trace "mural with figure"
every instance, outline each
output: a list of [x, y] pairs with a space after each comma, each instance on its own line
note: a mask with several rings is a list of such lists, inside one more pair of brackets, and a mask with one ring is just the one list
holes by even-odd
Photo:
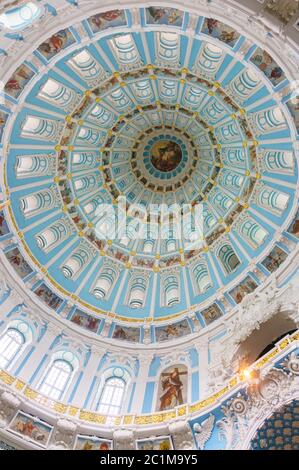
[[241, 303], [244, 298], [246, 295], [251, 293], [256, 289], [258, 285], [257, 284], [253, 279], [252, 277], [248, 276], [247, 276], [244, 281], [240, 282], [236, 287], [229, 292], [230, 296], [234, 299], [237, 304]]
[[183, 23], [184, 14], [185, 13], [177, 9], [161, 7], [150, 7], [146, 9], [146, 20], [147, 24], [160, 24], [172, 26], [176, 26], [181, 27]]
[[22, 279], [26, 278], [31, 272], [32, 274], [32, 270], [31, 268], [17, 247], [5, 253], [6, 256], [8, 260], [18, 274]]
[[0, 110], [0, 142], [1, 142], [3, 135], [5, 126], [8, 118], [8, 114]]
[[111, 440], [101, 439], [94, 436], [90, 436], [78, 435], [76, 440], [75, 449], [75, 450], [92, 451], [103, 451], [112, 450], [113, 446], [113, 444]]
[[122, 10], [112, 10], [98, 14], [91, 17], [87, 20], [91, 29], [93, 33], [97, 33], [111, 27], [116, 27], [125, 26], [127, 23], [125, 12]]
[[25, 64], [21, 64], [12, 75], [6, 83], [4, 87], [4, 92], [16, 99], [18, 98], [26, 86], [35, 74], [33, 70]]
[[48, 444], [52, 430], [51, 426], [21, 412], [19, 412], [13, 420], [10, 426], [10, 430], [18, 434], [23, 436], [32, 441], [44, 446]]
[[93, 316], [89, 315], [82, 311], [78, 309], [76, 309], [71, 318], [71, 321], [77, 325], [82, 327], [94, 333], [98, 332], [101, 321], [93, 317]]
[[174, 170], [178, 166], [182, 159], [182, 151], [180, 147], [176, 142], [170, 141], [159, 141], [154, 144], [151, 150], [151, 161], [154, 167], [160, 171], [164, 172], [168, 172]]
[[239, 33], [231, 27], [213, 18], [205, 18], [202, 28], [202, 32], [215, 38], [227, 44], [232, 47], [234, 46], [240, 37]]
[[75, 38], [69, 28], [59, 31], [44, 42], [38, 47], [38, 51], [49, 61], [50, 60], [61, 51], [65, 49], [76, 42]]
[[297, 238], [299, 238], [299, 209], [296, 214], [295, 218], [292, 223], [288, 229], [288, 232]]
[[45, 303], [51, 308], [55, 310], [62, 304], [62, 299], [60, 298], [52, 291], [49, 288], [46, 284], [42, 283], [35, 291], [36, 295]]
[[165, 436], [167, 437], [160, 437], [147, 439], [139, 440], [136, 441], [136, 446], [137, 450], [147, 451], [151, 450], [155, 450], [162, 451], [172, 450], [173, 448], [172, 440], [170, 436]]
[[264, 50], [260, 48], [257, 48], [250, 59], [252, 63], [258, 67], [272, 83], [275, 86], [282, 82], [286, 78], [284, 73], [282, 69], [272, 57], [269, 53]]
[[0, 236], [2, 236], [7, 235], [10, 231], [8, 225], [6, 221], [4, 212], [2, 211], [0, 211]]
[[168, 341], [173, 339], [175, 338], [179, 338], [191, 333], [191, 330], [187, 319], [174, 324], [158, 327], [155, 328], [155, 334], [157, 343], [158, 342]]
[[140, 341], [140, 328], [127, 327], [119, 325], [116, 325], [113, 334], [113, 338], [131, 342], [136, 343]]
[[203, 310], [201, 313], [207, 325], [208, 325], [216, 320], [222, 316], [222, 313], [220, 309], [217, 304], [212, 304], [211, 306]]
[[159, 384], [158, 394], [157, 411], [164, 411], [186, 403], [187, 399], [188, 370], [186, 366], [182, 365], [177, 365], [166, 368], [161, 374]]
[[262, 262], [261, 264], [270, 272], [275, 272], [286, 259], [287, 257], [287, 253], [279, 247], [275, 246], [274, 248], [269, 254]]
[[286, 103], [287, 106], [294, 121], [297, 133], [299, 133], [299, 97], [295, 97]]

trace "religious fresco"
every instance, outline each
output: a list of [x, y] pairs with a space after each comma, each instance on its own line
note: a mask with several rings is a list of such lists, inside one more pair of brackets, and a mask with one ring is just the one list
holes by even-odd
[[89, 315], [82, 311], [78, 309], [76, 309], [71, 318], [71, 321], [77, 325], [84, 328], [89, 331], [94, 332], [92, 333], [97, 333], [101, 322], [100, 320], [93, 317], [93, 316]]
[[25, 87], [35, 74], [35, 72], [25, 64], [21, 64], [6, 83], [4, 87], [4, 92], [16, 99], [20, 96]]
[[183, 23], [184, 14], [185, 13], [177, 9], [161, 7], [150, 7], [146, 9], [146, 23], [149, 25], [155, 25], [159, 24], [173, 26], [181, 27]]
[[298, 134], [299, 132], [299, 97], [295, 97], [286, 103], [287, 106], [294, 121], [297, 132]]
[[156, 341], [159, 342], [168, 341], [177, 338], [179, 338], [191, 333], [191, 329], [187, 320], [188, 319], [186, 319], [174, 324], [158, 327], [155, 328], [155, 333]]
[[90, 436], [78, 435], [76, 441], [75, 447], [74, 450], [93, 451], [105, 451], [112, 450], [113, 448], [113, 443], [111, 440], [101, 439], [94, 436]]
[[218, 319], [222, 316], [222, 313], [220, 309], [217, 304], [212, 304], [211, 306], [205, 309], [201, 312], [200, 312], [204, 319], [207, 325], [211, 324], [213, 322]]
[[163, 451], [172, 450], [173, 448], [172, 440], [170, 436], [166, 436], [164, 437], [151, 438], [149, 439], [137, 440], [136, 443], [137, 450], [147, 451], [154, 450]]
[[250, 59], [250, 61], [260, 69], [271, 82], [275, 87], [280, 83], [286, 78], [284, 73], [280, 66], [276, 62], [268, 53], [260, 48], [257, 48]]
[[22, 279], [26, 278], [29, 274], [31, 274], [33, 270], [32, 269], [22, 255], [18, 248], [14, 248], [14, 249], [5, 253], [5, 255], [8, 260], [18, 274]]
[[51, 308], [55, 310], [59, 309], [58, 308], [62, 303], [62, 299], [58, 297], [55, 293], [50, 290], [46, 284], [42, 283], [35, 291], [35, 293], [40, 299], [41, 300]]
[[0, 142], [1, 142], [3, 135], [5, 126], [8, 118], [8, 114], [0, 110]]
[[162, 268], [173, 266], [175, 264], [177, 264], [181, 262], [181, 256], [179, 255], [172, 255], [174, 256], [164, 257], [159, 260], [159, 266]]
[[157, 411], [163, 411], [167, 410], [172, 409], [177, 406], [181, 405], [187, 402], [188, 374], [188, 368], [184, 365], [175, 365], [169, 367], [162, 372], [160, 376], [159, 383], [158, 392], [157, 407]]
[[202, 28], [202, 32], [215, 38], [223, 42], [232, 47], [234, 46], [240, 37], [239, 33], [231, 27], [213, 18], [205, 18]]
[[288, 229], [287, 232], [291, 234], [297, 238], [299, 238], [299, 210], [298, 210], [294, 219], [292, 223]]
[[87, 20], [91, 29], [93, 33], [97, 33], [111, 27], [118, 27], [127, 25], [126, 15], [124, 10], [117, 10], [117, 9], [98, 14], [91, 17]]
[[275, 246], [273, 250], [270, 253], [261, 263], [270, 273], [275, 272], [286, 259], [288, 255], [287, 254], [287, 253], [277, 246]]
[[65, 49], [76, 42], [74, 37], [70, 30], [67, 28], [60, 31], [55, 34], [48, 39], [39, 46], [37, 50], [49, 61], [50, 60], [61, 51]]
[[134, 257], [132, 261], [132, 266], [144, 267], [150, 269], [151, 269], [154, 267], [155, 261], [150, 258]]
[[115, 339], [119, 339], [125, 341], [136, 343], [140, 341], [140, 328], [127, 327], [119, 325], [116, 325], [114, 329], [113, 336], [111, 336]]
[[51, 426], [25, 414], [19, 411], [8, 428], [12, 431], [30, 440], [46, 447], [49, 441], [52, 429]]
[[258, 286], [256, 282], [249, 276], [246, 277], [246, 278], [233, 289], [229, 292], [229, 295], [234, 299], [237, 304], [241, 303], [245, 296], [248, 294], [252, 293]]
[[6, 235], [11, 232], [10, 231], [8, 225], [6, 221], [4, 212], [2, 211], [0, 211], [0, 237]]
[[152, 146], [151, 150], [151, 154], [150, 158], [153, 165], [156, 169], [160, 171], [165, 172], [173, 171], [178, 166], [182, 159], [182, 151], [180, 146], [175, 142], [166, 140], [164, 141], [162, 140], [157, 142]]

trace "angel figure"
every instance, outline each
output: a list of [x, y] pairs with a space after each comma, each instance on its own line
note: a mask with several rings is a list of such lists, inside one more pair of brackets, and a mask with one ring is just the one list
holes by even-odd
[[193, 426], [193, 429], [195, 433], [195, 438], [197, 445], [200, 450], [203, 450], [206, 444], [210, 438], [211, 437], [214, 426], [215, 421], [215, 417], [212, 413], [209, 417], [200, 424], [196, 422]]

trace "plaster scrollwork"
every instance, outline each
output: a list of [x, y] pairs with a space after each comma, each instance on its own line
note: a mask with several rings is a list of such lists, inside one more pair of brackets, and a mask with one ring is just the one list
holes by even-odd
[[288, 23], [292, 18], [298, 9], [299, 7], [299, 1], [297, 0], [269, 0], [264, 7], [276, 17], [285, 23]]
[[2, 299], [5, 294], [9, 291], [9, 288], [5, 280], [1, 279], [0, 280], [0, 299]]
[[256, 424], [261, 422], [286, 402], [295, 396], [295, 392], [298, 387], [298, 376], [294, 376], [281, 369], [274, 368], [260, 377], [249, 382], [246, 395], [239, 393], [237, 396], [230, 400], [221, 408], [224, 415], [223, 419], [217, 423], [220, 438], [225, 440], [226, 444], [226, 449], [237, 449], [246, 441], [248, 434], [252, 435], [252, 430], [256, 430]]
[[295, 354], [295, 351], [288, 356], [282, 364], [290, 373], [290, 374], [295, 376], [299, 376], [299, 356]]
[[7, 426], [7, 425], [10, 421], [15, 413], [19, 408], [21, 404], [21, 402], [19, 398], [14, 394], [9, 391], [3, 390], [5, 389], [0, 390], [0, 428], [3, 428]]
[[238, 345], [244, 341], [255, 329], [259, 329], [261, 324], [268, 320], [281, 310], [282, 302], [278, 295], [280, 291], [276, 284], [276, 280], [274, 277], [271, 283], [260, 293], [254, 293], [250, 294], [242, 301], [236, 314], [227, 325], [227, 336], [222, 345], [222, 349], [219, 353], [227, 363], [230, 363]]
[[116, 451], [117, 450], [134, 450], [135, 446], [134, 432], [131, 430], [124, 429], [121, 429], [114, 431], [113, 436]]
[[191, 450], [195, 448], [194, 441], [190, 427], [186, 420], [180, 420], [169, 424], [168, 428], [173, 440], [175, 449], [180, 450]]
[[77, 428], [77, 425], [73, 422], [69, 420], [65, 419], [59, 419], [55, 427], [55, 431], [53, 436], [53, 442], [50, 447], [51, 450], [64, 450], [72, 448]]

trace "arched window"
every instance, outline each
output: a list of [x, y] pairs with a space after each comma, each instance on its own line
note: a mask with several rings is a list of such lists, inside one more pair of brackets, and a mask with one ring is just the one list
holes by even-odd
[[100, 413], [114, 416], [120, 414], [125, 394], [126, 384], [125, 380], [123, 378], [112, 376], [106, 380], [98, 403], [96, 409]]
[[218, 251], [218, 257], [226, 273], [229, 274], [235, 270], [241, 263], [238, 257], [229, 243], [224, 243], [220, 248]]
[[74, 371], [73, 366], [68, 362], [64, 360], [58, 359], [53, 361], [47, 370], [40, 385], [39, 390], [41, 393], [55, 400], [61, 399], [62, 395], [66, 390]]
[[14, 360], [18, 356], [22, 349], [25, 344], [25, 336], [21, 332], [14, 328], [9, 328], [0, 338], [0, 368], [6, 368], [11, 365]]
[[22, 29], [32, 24], [38, 17], [41, 13], [42, 10], [36, 5], [32, 2], [28, 2], [23, 5], [19, 7], [11, 9], [0, 15], [0, 24], [4, 26], [9, 29], [14, 30]]

